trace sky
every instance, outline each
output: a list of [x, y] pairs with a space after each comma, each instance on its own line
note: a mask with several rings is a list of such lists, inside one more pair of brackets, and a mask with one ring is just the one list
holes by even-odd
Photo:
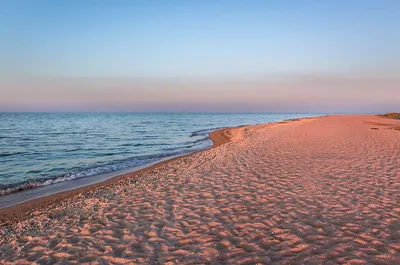
[[0, 4], [0, 111], [199, 111], [336, 112], [373, 112], [400, 111], [400, 0], [327, 0], [225, 1], [190, 0], [76, 1], [36, 1], [2, 0]]

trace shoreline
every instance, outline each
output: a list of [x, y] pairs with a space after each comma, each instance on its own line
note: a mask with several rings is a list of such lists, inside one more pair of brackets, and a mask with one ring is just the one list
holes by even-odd
[[0, 230], [0, 260], [8, 264], [50, 263], [76, 261], [80, 263], [89, 262], [150, 264], [258, 264], [278, 264], [287, 262], [321, 264], [329, 263], [348, 264], [399, 264], [397, 254], [400, 249], [398, 229], [400, 213], [399, 202], [400, 152], [400, 120], [391, 120], [372, 115], [329, 115], [287, 121], [222, 129], [209, 133], [214, 143], [212, 148], [170, 160], [147, 169], [118, 177], [93, 186], [72, 191], [69, 196], [51, 202], [52, 197], [46, 202], [27, 212], [27, 204], [18, 212], [20, 219], [9, 219]]
[[[36, 198], [10, 206], [2, 208], [0, 208], [0, 228], [9, 224], [12, 223], [21, 221], [27, 218], [36, 211], [39, 211], [73, 197], [83, 193], [92, 192], [99, 189], [112, 185], [129, 178], [136, 178], [141, 175], [180, 159], [215, 148], [230, 141], [230, 137], [226, 132], [232, 129], [242, 127], [244, 126], [239, 126], [237, 127], [223, 128], [215, 130], [209, 133], [209, 138], [213, 143], [211, 147], [183, 155], [167, 159], [167, 160], [154, 163], [137, 170], [112, 177], [108, 179], [84, 186], [63, 191], [37, 198]], [[253, 125], [244, 125], [247, 126], [255, 126]]]
[[241, 128], [269, 125], [285, 124], [285, 123], [322, 117], [329, 115], [323, 115], [321, 116], [296, 118], [274, 122], [251, 125], [240, 125], [235, 127], [221, 128], [210, 132], [209, 137], [212, 142], [212, 146], [201, 150], [171, 158], [155, 163], [133, 171], [115, 176], [102, 181], [76, 188], [47, 195], [29, 200], [9, 206], [0, 209], [0, 228], [9, 224], [19, 222], [28, 218], [35, 212], [53, 206], [66, 200], [77, 196], [84, 193], [88, 193], [117, 183], [132, 178], [138, 178], [139, 176], [152, 171], [158, 168], [180, 159], [210, 150], [222, 145], [231, 141], [233, 136], [229, 132], [229, 131]]

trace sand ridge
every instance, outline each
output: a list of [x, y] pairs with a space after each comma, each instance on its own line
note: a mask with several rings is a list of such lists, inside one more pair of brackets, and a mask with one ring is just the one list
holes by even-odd
[[0, 235], [0, 264], [50, 264], [54, 263], [135, 264], [400, 264], [400, 132], [389, 128], [400, 126], [400, 122], [371, 115], [353, 116], [330, 116], [264, 125], [239, 127], [220, 131], [215, 148], [176, 159], [135, 176], [122, 178], [115, 182], [79, 193], [33, 213], [30, 219], [1, 226]]

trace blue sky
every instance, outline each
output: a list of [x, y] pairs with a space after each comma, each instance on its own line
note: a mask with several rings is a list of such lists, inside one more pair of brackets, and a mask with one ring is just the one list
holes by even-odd
[[220, 80], [262, 78], [270, 76], [392, 76], [399, 77], [400, 70], [400, 1], [391, 0], [368, 0], [240, 1], [172, 0], [144, 1], [17, 1], [5, 0], [0, 2], [0, 75], [3, 79], [8, 77], [27, 78], [99, 78], [168, 79], [181, 80], [185, 79]]
[[137, 76], [141, 77], [168, 76], [214, 76], [314, 73], [381, 71], [399, 71], [400, 48], [400, 1], [343, 1], [339, 0], [291, 1], [180, 1], [12, 1], [2, 1], [0, 15], [2, 42], [2, 59], [9, 62], [12, 69], [22, 74], [66, 76]]

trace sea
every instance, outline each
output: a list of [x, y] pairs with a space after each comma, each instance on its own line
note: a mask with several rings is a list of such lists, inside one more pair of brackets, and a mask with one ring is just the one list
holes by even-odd
[[294, 114], [282, 113], [278, 114], [266, 113], [0, 113], [0, 208], [19, 203], [27, 200], [94, 183], [153, 164], [160, 161], [208, 148], [213, 144], [208, 135], [211, 131], [221, 128], [273, 122], [304, 117], [316, 116], [321, 114], [300, 113]]

